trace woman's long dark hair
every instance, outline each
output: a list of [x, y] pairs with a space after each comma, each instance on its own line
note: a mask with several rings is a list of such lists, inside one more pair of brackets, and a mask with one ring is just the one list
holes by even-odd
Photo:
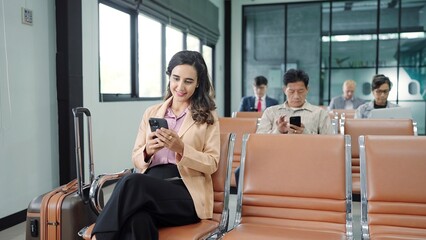
[[[176, 66], [181, 65], [190, 65], [194, 67], [197, 71], [198, 85], [190, 99], [190, 109], [192, 114], [193, 120], [197, 123], [201, 123], [214, 124], [214, 118], [211, 111], [216, 109], [216, 105], [214, 101], [214, 92], [213, 87], [209, 78], [207, 67], [204, 60], [202, 56], [199, 52], [193, 51], [180, 51], [174, 55], [171, 59], [167, 68], [166, 74], [170, 77], [171, 72]], [[166, 94], [165, 99], [171, 98], [172, 94], [170, 90], [170, 82], [169, 82]]]

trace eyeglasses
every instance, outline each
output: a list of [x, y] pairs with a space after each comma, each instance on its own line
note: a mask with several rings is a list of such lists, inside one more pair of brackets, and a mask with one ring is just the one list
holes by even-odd
[[384, 94], [386, 95], [389, 94], [390, 90], [388, 89], [385, 90], [375, 89], [374, 92], [379, 95]]

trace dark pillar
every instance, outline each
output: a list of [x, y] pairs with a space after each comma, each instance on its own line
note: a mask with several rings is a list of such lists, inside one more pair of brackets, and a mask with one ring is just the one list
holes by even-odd
[[224, 15], [224, 76], [224, 105], [225, 105], [224, 114], [225, 116], [230, 117], [232, 113], [231, 106], [231, 9], [231, 0], [224, 0], [224, 6], [225, 10]]
[[76, 176], [75, 152], [74, 135], [74, 130], [72, 108], [80, 106], [83, 106], [83, 88], [82, 65], [82, 13], [81, 0], [56, 0], [56, 20], [57, 42], [56, 66], [57, 74], [57, 88], [58, 110], [59, 138], [59, 162], [60, 184], [64, 184], [77, 177]]

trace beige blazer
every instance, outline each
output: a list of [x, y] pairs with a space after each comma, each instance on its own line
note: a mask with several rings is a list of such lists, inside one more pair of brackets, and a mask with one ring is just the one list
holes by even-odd
[[[213, 125], [203, 124], [196, 124], [192, 118], [192, 114], [189, 110], [178, 133], [184, 144], [184, 149], [183, 156], [176, 154], [176, 159], [180, 159], [177, 166], [183, 181], [193, 199], [198, 217], [201, 219], [213, 218], [213, 187], [211, 175], [217, 170], [220, 153], [220, 135], [218, 118], [216, 111], [213, 111], [215, 121]], [[148, 108], [145, 112], [140, 124], [132, 155], [132, 160], [135, 166], [143, 172], [149, 167], [152, 159], [145, 159], [144, 152], [150, 129], [148, 121], [150, 117], [164, 117], [172, 98], [168, 98], [164, 103], [155, 105]]]

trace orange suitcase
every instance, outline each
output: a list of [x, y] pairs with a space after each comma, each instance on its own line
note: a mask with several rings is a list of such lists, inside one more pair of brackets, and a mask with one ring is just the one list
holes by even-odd
[[[85, 108], [73, 108], [74, 119], [76, 150], [77, 178], [65, 185], [59, 187], [49, 192], [35, 198], [31, 201], [27, 210], [26, 233], [26, 240], [73, 240], [80, 239], [77, 232], [82, 228], [95, 222], [97, 216], [90, 203], [89, 196], [90, 184], [93, 180], [94, 176], [93, 167], [92, 142], [91, 133], [91, 115], [89, 110]], [[84, 179], [81, 154], [80, 137], [79, 116], [86, 115], [87, 119], [89, 142], [89, 160], [90, 182], [87, 184], [84, 183]]]

